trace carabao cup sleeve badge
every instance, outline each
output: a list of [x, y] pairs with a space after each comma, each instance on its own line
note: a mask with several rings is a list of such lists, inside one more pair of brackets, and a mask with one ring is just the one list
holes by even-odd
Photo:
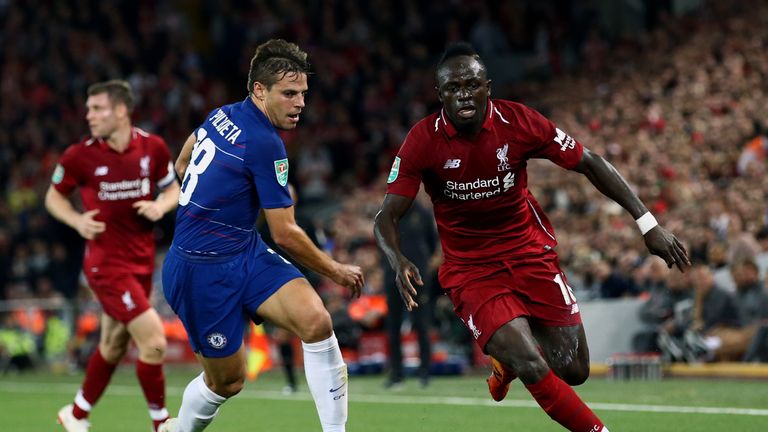
[[389, 176], [387, 180], [387, 183], [391, 183], [395, 181], [397, 179], [399, 172], [400, 163], [401, 159], [398, 157], [396, 157], [392, 165], [391, 170]]
[[282, 186], [286, 186], [288, 181], [288, 177], [289, 167], [288, 159], [283, 159], [274, 161], [275, 173], [278, 183]]
[[51, 181], [55, 184], [60, 184], [63, 179], [65, 171], [63, 166], [59, 164], [58, 163], [52, 175]]

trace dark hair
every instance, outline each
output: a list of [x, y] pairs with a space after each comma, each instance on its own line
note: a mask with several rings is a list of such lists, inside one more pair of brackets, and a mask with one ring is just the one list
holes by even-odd
[[766, 225], [761, 228], [756, 234], [756, 238], [757, 240], [761, 240], [768, 239], [768, 225]]
[[438, 69], [447, 61], [450, 59], [461, 56], [468, 56], [474, 58], [485, 67], [485, 65], [479, 55], [472, 46], [472, 45], [467, 42], [462, 41], [458, 42], [455, 42], [448, 45], [442, 55], [438, 63], [437, 68]]
[[272, 39], [258, 46], [250, 64], [250, 68], [248, 76], [248, 94], [252, 92], [254, 83], [259, 82], [266, 86], [268, 90], [278, 81], [282, 79], [286, 74], [293, 73], [298, 73], [309, 74], [310, 65], [307, 59], [307, 53], [301, 50], [296, 44], [288, 42], [282, 39]]
[[755, 271], [759, 273], [759, 268], [755, 261], [751, 258], [747, 258], [737, 262], [732, 265], [733, 268], [744, 267], [748, 267]]
[[104, 93], [107, 93], [109, 99], [112, 104], [120, 103], [124, 103], [130, 113], [134, 107], [134, 97], [131, 85], [126, 80], [108, 80], [110, 81], [101, 82], [90, 85], [87, 90], [87, 95], [91, 96]]

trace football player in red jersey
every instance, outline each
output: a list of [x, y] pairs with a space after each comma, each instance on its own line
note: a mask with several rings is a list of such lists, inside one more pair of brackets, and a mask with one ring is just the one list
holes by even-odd
[[[68, 432], [83, 432], [89, 429], [88, 414], [105, 390], [117, 365], [126, 352], [130, 339], [135, 342], [139, 351], [136, 373], [149, 407], [149, 414], [155, 428], [168, 417], [165, 401], [165, 381], [162, 368], [166, 345], [166, 341], [160, 317], [149, 303], [155, 259], [153, 224], [166, 213], [174, 209], [178, 201], [179, 188], [170, 160], [170, 154], [164, 139], [132, 126], [130, 118], [134, 99], [130, 85], [126, 81], [114, 80], [91, 85], [88, 90], [86, 119], [92, 132], [90, 137], [67, 148], [56, 167], [45, 200], [46, 209], [56, 218], [76, 230], [87, 242], [83, 271], [91, 288], [102, 305], [101, 334], [99, 345], [90, 358], [83, 383], [72, 404], [67, 405], [58, 412], [58, 420]], [[68, 197], [77, 187], [81, 191], [84, 213], [75, 209]]]
[[669, 232], [661, 226], [612, 165], [563, 132], [541, 114], [519, 103], [490, 99], [491, 86], [484, 63], [469, 44], [459, 42], [448, 47], [436, 69], [437, 89], [443, 109], [419, 121], [409, 132], [393, 164], [382, 208], [376, 217], [374, 230], [378, 244], [397, 275], [396, 282], [407, 308], [417, 307], [415, 285], [423, 285], [419, 270], [400, 250], [399, 221], [410, 207], [422, 182], [431, 198], [445, 259], [439, 271], [439, 280], [451, 299], [456, 313], [470, 331], [481, 349], [492, 356], [493, 373], [488, 379], [489, 389], [494, 400], [504, 399], [511, 381], [517, 376], [548, 415], [570, 431], [606, 432], [607, 428], [570, 387], [584, 382], [589, 374], [589, 354], [578, 305], [553, 249], [557, 245], [553, 228], [527, 187], [527, 160], [535, 158], [546, 158], [563, 168], [584, 174], [598, 190], [621, 205], [635, 218], [650, 252], [663, 258], [668, 266], [676, 265], [681, 271], [691, 265], [684, 246]]

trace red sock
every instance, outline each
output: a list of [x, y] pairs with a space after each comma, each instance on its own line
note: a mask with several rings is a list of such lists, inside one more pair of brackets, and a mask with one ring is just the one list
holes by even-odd
[[147, 402], [150, 416], [153, 422], [154, 430], [164, 421], [169, 417], [168, 411], [165, 407], [165, 381], [162, 364], [149, 364], [137, 359], [136, 369], [136, 373]]
[[106, 361], [101, 354], [99, 349], [97, 348], [90, 357], [86, 370], [85, 377], [81, 389], [76, 396], [73, 406], [73, 414], [75, 418], [80, 419], [87, 418], [93, 405], [95, 405], [104, 392], [118, 364], [113, 364]]
[[526, 387], [538, 403], [550, 417], [572, 432], [600, 432], [604, 426], [601, 421], [579, 397], [572, 388], [558, 377], [551, 371], [539, 382]]

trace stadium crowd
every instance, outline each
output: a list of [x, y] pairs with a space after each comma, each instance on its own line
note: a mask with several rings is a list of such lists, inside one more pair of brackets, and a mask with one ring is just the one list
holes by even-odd
[[[568, 133], [609, 159], [626, 177], [659, 220], [685, 241], [694, 262], [706, 267], [725, 296], [737, 296], [739, 283], [732, 269], [754, 261], [761, 285], [768, 267], [765, 159], [768, 94], [768, 7], [760, 2], [709, 2], [693, 15], [672, 17], [663, 8], [649, 19], [645, 31], [632, 37], [603, 38], [588, 6], [574, 6], [567, 2], [422, 2], [288, 1], [102, 2], [84, 0], [73, 2], [0, 2], [0, 123], [0, 299], [46, 298], [54, 301], [89, 296], [78, 282], [82, 246], [77, 236], [48, 216], [41, 202], [60, 151], [86, 133], [84, 97], [86, 85], [107, 78], [126, 78], [139, 96], [134, 124], [165, 137], [175, 155], [189, 132], [214, 107], [247, 90], [240, 88], [254, 45], [272, 36], [295, 41], [309, 52], [313, 66], [308, 107], [297, 130], [284, 135], [292, 162], [291, 179], [301, 198], [299, 209], [313, 238], [340, 261], [357, 263], [365, 270], [367, 296], [384, 296], [383, 269], [372, 235], [372, 221], [384, 192], [386, 173], [409, 126], [439, 105], [431, 71], [436, 56], [448, 41], [469, 39], [485, 57], [523, 59], [515, 72], [491, 67], [495, 96], [519, 100], [543, 112]], [[531, 188], [557, 230], [560, 258], [579, 300], [653, 295], [661, 287], [682, 285], [693, 305], [702, 303], [691, 280], [669, 282], [667, 268], [648, 258], [634, 222], [586, 183], [545, 163], [529, 166]], [[365, 328], [379, 327], [386, 312], [371, 306], [354, 315]], [[157, 237], [167, 245], [174, 220], [167, 218], [158, 226]], [[700, 309], [693, 306], [688, 325], [704, 331]], [[340, 294], [328, 280], [318, 287], [327, 300]], [[440, 310], [451, 305], [435, 295], [435, 317], [452, 317]], [[740, 327], [746, 317], [739, 316], [730, 325]], [[752, 322], [768, 319], [767, 309]], [[452, 333], [458, 327], [438, 323]]]

